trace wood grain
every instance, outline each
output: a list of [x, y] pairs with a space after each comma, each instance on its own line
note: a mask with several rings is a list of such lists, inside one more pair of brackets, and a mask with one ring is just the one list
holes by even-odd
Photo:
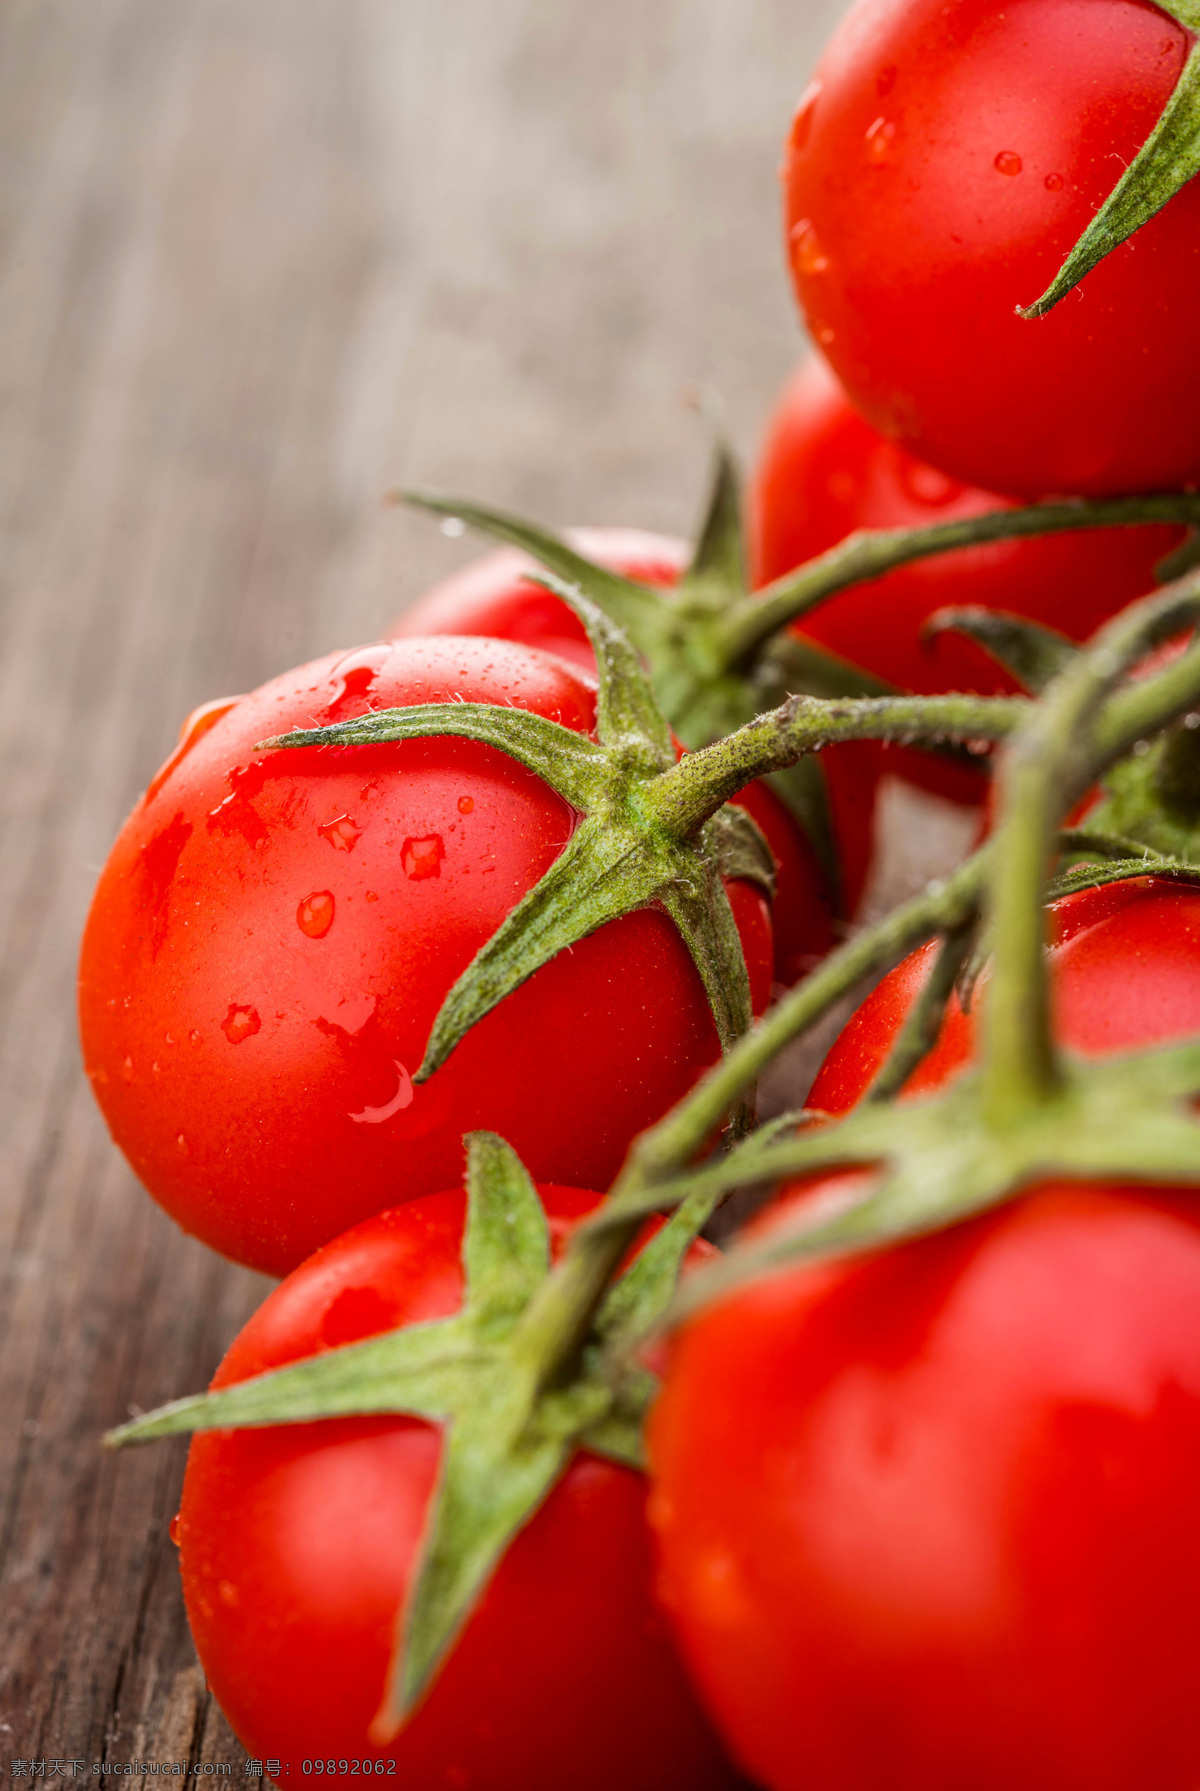
[[74, 954], [92, 883], [121, 819], [196, 702], [245, 688], [318, 651], [371, 638], [399, 606], [472, 548], [379, 505], [388, 484], [419, 480], [524, 508], [553, 522], [608, 521], [685, 531], [698, 505], [706, 446], [683, 395], [701, 381], [725, 392], [734, 436], [746, 449], [799, 345], [778, 249], [774, 166], [791, 105], [839, 6], [826, 0], [128, 0], [10, 0], [0, 12], [0, 955], [0, 1327], [0, 1757], [114, 1762], [155, 1755], [241, 1764], [240, 1751], [204, 1688], [186, 1627], [167, 1527], [178, 1497], [182, 1446], [105, 1457], [99, 1435], [128, 1412], [200, 1386], [267, 1285], [182, 1236], [143, 1195], [109, 1141], [80, 1074], [73, 1011]]

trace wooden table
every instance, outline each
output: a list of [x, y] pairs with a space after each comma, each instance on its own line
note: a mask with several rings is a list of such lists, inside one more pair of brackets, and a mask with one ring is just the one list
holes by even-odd
[[0, 1357], [0, 1759], [94, 1763], [147, 1757], [228, 1762], [242, 1783], [242, 1753], [207, 1693], [188, 1634], [167, 1527], [178, 1498], [183, 1444], [105, 1457], [99, 1435], [130, 1411], [200, 1387], [268, 1284], [186, 1239], [144, 1195], [110, 1142], [81, 1075], [72, 1002], [76, 949], [91, 887], [117, 828], [195, 703], [254, 684], [315, 653], [373, 638], [397, 608], [474, 548], [379, 504], [385, 487], [405, 479], [465, 491], [563, 523], [599, 520], [686, 531], [700, 502], [707, 445], [684, 395], [701, 380], [725, 393], [734, 436], [746, 451], [800, 343], [779, 254], [774, 173], [779, 142], [838, 0], [11, 0], [0, 15], [0, 479], [5, 847], [0, 855], [3, 1353]]

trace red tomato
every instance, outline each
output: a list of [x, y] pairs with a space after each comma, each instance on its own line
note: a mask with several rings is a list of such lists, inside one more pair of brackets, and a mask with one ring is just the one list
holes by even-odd
[[[453, 981], [555, 858], [575, 826], [575, 813], [543, 783], [498, 751], [459, 739], [254, 754], [263, 737], [388, 706], [455, 699], [516, 704], [582, 731], [593, 725], [593, 688], [564, 661], [504, 642], [446, 638], [381, 644], [290, 672], [241, 700], [170, 760], [125, 825], [98, 885], [83, 944], [79, 1000], [86, 1067], [113, 1135], [150, 1191], [185, 1228], [232, 1258], [280, 1275], [362, 1216], [455, 1180], [465, 1131], [492, 1128], [511, 1141], [536, 1176], [608, 1185], [633, 1137], [677, 1101], [718, 1050], [699, 974], [674, 926], [661, 911], [640, 910], [606, 926], [551, 962], [484, 1019], [426, 1085], [412, 1085], [434, 1017]], [[759, 1008], [769, 996], [772, 936], [765, 901], [745, 883], [729, 885]]]
[[1070, 249], [1150, 134], [1175, 87], [1191, 43], [1189, 32], [1143, 0], [1020, 0], [999, 10], [987, 0], [859, 0], [833, 37], [796, 113], [783, 165], [790, 268], [810, 329], [858, 408], [883, 433], [954, 476], [992, 491], [1107, 493], [1179, 488], [1200, 479], [1200, 357], [1191, 348], [1200, 260], [1200, 184], [1192, 182], [1045, 319], [1029, 323], [1014, 314], [1046, 290]]
[[[916, 561], [879, 580], [849, 588], [804, 617], [802, 632], [899, 687], [921, 693], [961, 690], [988, 694], [1015, 691], [1019, 686], [983, 650], [964, 637], [950, 634], [923, 639], [922, 626], [942, 607], [976, 604], [1029, 618], [1084, 641], [1109, 617], [1155, 586], [1155, 565], [1184, 538], [1180, 527], [1113, 528], [993, 544]], [[1011, 500], [964, 485], [916, 459], [858, 417], [824, 363], [811, 359], [792, 376], [769, 425], [751, 494], [754, 583], [767, 583], [833, 547], [856, 529], [924, 528], [1014, 507]]]
[[[523, 574], [540, 569], [535, 558], [512, 547], [502, 547], [477, 559], [434, 587], [397, 618], [386, 633], [397, 638], [438, 634], [481, 635], [517, 641], [560, 654], [590, 672], [595, 664], [585, 630], [571, 610], [548, 590], [529, 581]], [[608, 569], [658, 590], [673, 587], [690, 561], [690, 549], [682, 540], [645, 531], [617, 528], [580, 528], [566, 530], [566, 538], [576, 551]]]
[[[738, 1783], [686, 1682], [651, 1597], [652, 1570], [642, 1476], [601, 1458], [581, 1453], [507, 1553], [444, 1670], [410, 1724], [389, 1747], [373, 1747], [366, 1731], [380, 1704], [397, 1614], [410, 1582], [439, 1462], [439, 1430], [425, 1422], [389, 1416], [197, 1435], [192, 1444], [176, 1531], [189, 1618], [205, 1673], [230, 1722], [252, 1755], [279, 1758], [298, 1780], [308, 1759], [395, 1761], [404, 1791], [475, 1787], [480, 1791], [724, 1791]], [[211, 1384], [216, 1388], [394, 1327], [447, 1317], [461, 1307], [464, 1195], [433, 1194], [364, 1222], [317, 1253], [274, 1291], [236, 1339]], [[570, 1188], [542, 1187], [557, 1242], [600, 1197]]]
[[[1146, 876], [1075, 893], [1053, 904], [1050, 962], [1055, 1029], [1065, 1045], [1083, 1054], [1102, 1055], [1200, 1033], [1200, 889]], [[930, 972], [937, 946], [931, 943], [909, 957], [885, 978], [853, 1015], [827, 1055], [807, 1100], [811, 1107], [837, 1115], [854, 1107], [873, 1081]], [[987, 970], [979, 979], [969, 1014], [952, 999], [937, 1043], [905, 1087], [912, 1094], [934, 1090], [962, 1068], [974, 1053], [976, 1021], [987, 994]]]
[[[590, 672], [596, 665], [584, 629], [565, 604], [521, 575], [537, 566], [531, 557], [507, 547], [485, 555], [429, 592], [394, 622], [388, 633], [398, 638], [452, 632], [518, 640], [558, 653]], [[732, 799], [750, 812], [768, 840], [777, 864], [777, 888], [773, 911], [776, 979], [787, 986], [795, 982], [834, 944], [831, 891], [811, 843], [783, 803], [759, 783]], [[832, 827], [841, 865], [843, 906], [852, 914], [860, 900], [871, 858], [877, 749], [839, 748], [826, 755]], [[688, 563], [690, 551], [681, 541], [640, 531], [611, 528], [569, 530], [566, 535], [576, 549], [599, 564], [658, 590], [673, 587]]]
[[870, 1258], [779, 1273], [721, 1302], [684, 1328], [651, 1422], [652, 1522], [660, 1541], [661, 1591], [706, 1704], [740, 1764], [772, 1791], [1189, 1791], [1199, 1781], [1200, 1541], [1194, 1510], [1200, 1463], [1200, 1215], [1195, 1193], [1050, 1183], [987, 1217]]

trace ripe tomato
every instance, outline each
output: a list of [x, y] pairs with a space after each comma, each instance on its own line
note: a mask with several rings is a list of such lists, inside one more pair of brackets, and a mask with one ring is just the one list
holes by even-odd
[[[347, 1225], [400, 1199], [447, 1185], [460, 1173], [462, 1134], [483, 1127], [507, 1137], [537, 1176], [608, 1185], [633, 1137], [681, 1097], [718, 1048], [698, 972], [666, 914], [644, 909], [611, 923], [552, 961], [485, 1018], [426, 1085], [412, 1085], [436, 1011], [458, 975], [555, 858], [575, 826], [574, 812], [543, 783], [500, 752], [462, 739], [255, 754], [255, 742], [293, 727], [346, 719], [372, 708], [456, 699], [521, 705], [581, 731], [593, 725], [593, 688], [562, 660], [504, 642], [448, 638], [390, 643], [324, 659], [270, 682], [186, 740], [128, 819], [97, 886], [83, 945], [79, 1000], [86, 1068], [113, 1135], [150, 1191], [185, 1228], [233, 1259], [281, 1275]], [[771, 938], [766, 903], [746, 883], [729, 885], [758, 1007], [770, 993]]]
[[[386, 632], [396, 638], [441, 634], [482, 635], [517, 641], [557, 653], [590, 672], [596, 664], [584, 628], [567, 605], [523, 575], [538, 569], [536, 559], [512, 547], [502, 547], [478, 558], [434, 587], [398, 617]], [[690, 560], [690, 550], [682, 540], [649, 532], [611, 527], [567, 529], [566, 538], [577, 552], [603, 566], [657, 590], [673, 587]]]
[[1200, 479], [1200, 357], [1190, 347], [1200, 260], [1200, 183], [1192, 182], [1047, 317], [1034, 323], [1014, 315], [1046, 290], [1070, 249], [1145, 142], [1173, 91], [1191, 43], [1189, 32], [1145, 0], [1021, 0], [998, 10], [986, 0], [859, 0], [834, 35], [795, 116], [783, 166], [790, 269], [811, 331], [859, 409], [883, 434], [956, 477], [992, 491], [1106, 493], [1179, 488]]
[[1142, 1791], [1188, 1791], [1200, 1780], [1200, 1729], [1194, 1689], [1200, 1672], [1200, 1540], [1193, 1514], [1200, 1459], [1200, 1213], [1195, 1196], [1132, 1187], [1048, 1184], [986, 1217], [866, 1259], [782, 1272], [730, 1297], [685, 1326], [651, 1422], [652, 1520], [660, 1544], [661, 1592], [704, 1700], [739, 1763], [773, 1791]]
[[[603, 1791], [731, 1791], [738, 1782], [689, 1687], [651, 1597], [652, 1569], [642, 1476], [607, 1460], [581, 1453], [507, 1553], [437, 1682], [409, 1725], [390, 1746], [375, 1748], [366, 1734], [380, 1703], [398, 1610], [410, 1582], [439, 1463], [439, 1430], [424, 1421], [390, 1416], [199, 1434], [192, 1443], [176, 1532], [189, 1619], [206, 1675], [237, 1734], [253, 1755], [278, 1757], [299, 1778], [305, 1760], [395, 1761], [404, 1791], [475, 1787], [485, 1791]], [[317, 1253], [272, 1293], [235, 1341], [212, 1382], [214, 1389], [390, 1328], [447, 1317], [462, 1306], [462, 1190], [430, 1195], [364, 1222]], [[541, 1188], [557, 1242], [600, 1197], [571, 1188]]]
[[[1112, 528], [996, 543], [918, 561], [834, 596], [803, 619], [802, 632], [899, 687], [920, 693], [960, 690], [990, 694], [1017, 690], [1016, 682], [973, 642], [959, 635], [921, 637], [926, 620], [942, 607], [976, 604], [1030, 618], [1082, 641], [1111, 616], [1155, 585], [1155, 565], [1184, 538], [1181, 527]], [[972, 488], [919, 461], [858, 416], [824, 363], [814, 359], [803, 364], [787, 383], [768, 428], [752, 489], [750, 510], [755, 584], [765, 584], [831, 548], [855, 530], [928, 527], [1014, 507], [1011, 500]]]
[[[1101, 1055], [1200, 1033], [1200, 889], [1145, 876], [1071, 894], [1051, 906], [1052, 948], [1049, 957], [1056, 1031], [1066, 1046], [1085, 1054]], [[937, 946], [932, 944], [911, 955], [885, 978], [853, 1015], [827, 1055], [807, 1100], [811, 1107], [839, 1115], [854, 1106], [873, 1081], [930, 972]], [[985, 968], [968, 1014], [953, 998], [936, 1044], [906, 1085], [906, 1093], [933, 1091], [963, 1067], [974, 1053], [976, 1021], [988, 987]]]

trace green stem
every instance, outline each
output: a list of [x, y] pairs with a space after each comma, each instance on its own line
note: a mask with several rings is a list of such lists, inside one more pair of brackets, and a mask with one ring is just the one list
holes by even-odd
[[687, 755], [644, 789], [643, 813], [679, 839], [687, 838], [726, 801], [755, 778], [793, 765], [802, 757], [840, 741], [869, 739], [916, 742], [1006, 739], [1025, 722], [1030, 706], [1026, 698], [947, 695], [826, 700], [804, 696], [789, 697], [783, 704], [712, 745]]
[[926, 528], [857, 532], [833, 549], [729, 609], [718, 632], [718, 647], [723, 665], [732, 667], [751, 657], [773, 635], [846, 587], [879, 577], [915, 560], [990, 542], [1091, 528], [1169, 523], [1200, 524], [1200, 494], [1183, 493], [1132, 497], [1092, 503], [1067, 502], [996, 511]]

